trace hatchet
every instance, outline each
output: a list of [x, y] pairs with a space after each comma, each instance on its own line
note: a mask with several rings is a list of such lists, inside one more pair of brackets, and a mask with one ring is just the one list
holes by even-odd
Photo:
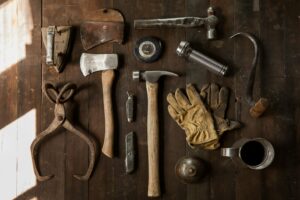
[[103, 100], [104, 107], [105, 129], [105, 135], [103, 144], [102, 151], [105, 155], [111, 158], [113, 157], [113, 151], [114, 129], [113, 111], [112, 106], [112, 98], [111, 94], [113, 81], [114, 77], [114, 71], [118, 66], [118, 58], [117, 54], [96, 54], [82, 53], [80, 60], [80, 68], [83, 75], [86, 76], [95, 72], [102, 71], [102, 78]]

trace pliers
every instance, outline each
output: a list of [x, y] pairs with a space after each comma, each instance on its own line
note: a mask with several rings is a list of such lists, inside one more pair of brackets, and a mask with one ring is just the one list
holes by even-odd
[[[38, 181], [45, 181], [51, 179], [55, 175], [50, 175], [42, 176], [39, 170], [38, 163], [38, 150], [41, 143], [58, 129], [58, 128], [63, 127], [71, 133], [76, 135], [86, 142], [90, 150], [89, 157], [89, 165], [87, 170], [84, 175], [73, 175], [76, 179], [81, 180], [88, 180], [90, 177], [93, 171], [97, 154], [97, 144], [95, 140], [91, 137], [83, 133], [79, 130], [74, 127], [67, 118], [66, 112], [64, 104], [74, 95], [76, 88], [75, 84], [68, 83], [63, 86], [60, 91], [51, 83], [45, 83], [42, 88], [43, 92], [48, 99], [55, 104], [54, 113], [55, 116], [53, 121], [51, 123], [48, 128], [39, 134], [37, 136], [31, 145], [31, 153], [34, 171]], [[49, 93], [51, 90], [51, 94]]]

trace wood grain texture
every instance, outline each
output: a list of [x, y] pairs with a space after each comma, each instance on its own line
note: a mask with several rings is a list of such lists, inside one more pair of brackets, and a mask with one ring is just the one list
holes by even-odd
[[[126, 24], [125, 41], [123, 45], [107, 43], [92, 49], [87, 53], [115, 53], [119, 54], [121, 64], [115, 72], [112, 97], [115, 126], [114, 145], [116, 155], [113, 159], [100, 155], [92, 177], [88, 182], [77, 181], [71, 175], [84, 173], [88, 167], [89, 153], [87, 145], [77, 137], [63, 130], [59, 130], [56, 135], [42, 145], [39, 162], [42, 174], [55, 174], [55, 178], [47, 182], [39, 183], [16, 196], [17, 200], [28, 199], [87, 200], [109, 199], [116, 200], [123, 199], [134, 200], [147, 199], [148, 166], [147, 133], [147, 96], [144, 83], [132, 82], [131, 75], [133, 70], [168, 70], [182, 75], [177, 78], [165, 78], [159, 81], [158, 97], [159, 137], [159, 173], [161, 196], [155, 199], [176, 200], [208, 199], [212, 200], [227, 199], [245, 200], [250, 199], [278, 200], [285, 199], [295, 200], [300, 198], [299, 147], [300, 140], [299, 133], [300, 106], [299, 65], [300, 46], [299, 11], [300, 1], [294, 0], [281, 1], [261, 0], [212, 0], [208, 1], [198, 0], [172, 0], [158, 1], [134, 0], [130, 1], [116, 0], [47, 0], [42, 1], [30, 0], [31, 11], [33, 18], [32, 43], [26, 46], [26, 57], [0, 73], [0, 124], [1, 130], [21, 117], [32, 109], [36, 109], [36, 134], [47, 128], [53, 118], [54, 105], [47, 100], [41, 92], [41, 85], [46, 81], [62, 84], [69, 81], [77, 84], [78, 90], [74, 98], [75, 112], [72, 122], [96, 138], [101, 148], [104, 138], [105, 126], [102, 87], [98, 73], [83, 78], [79, 68], [79, 58], [83, 51], [78, 30], [79, 25], [88, 18], [88, 14], [103, 8], [114, 8], [120, 10], [124, 16]], [[265, 137], [275, 146], [275, 159], [271, 166], [262, 171], [253, 171], [239, 167], [229, 159], [221, 158], [219, 150], [211, 152], [190, 149], [186, 144], [183, 130], [168, 116], [166, 96], [169, 92], [174, 92], [176, 88], [184, 88], [186, 83], [194, 83], [199, 90], [202, 85], [209, 82], [214, 82], [231, 88], [231, 95], [227, 115], [229, 119], [239, 120], [244, 124], [243, 128], [223, 135], [221, 142], [223, 147], [229, 147], [238, 139], [244, 137]], [[44, 64], [45, 49], [41, 40], [40, 27], [54, 25], [74, 25], [76, 31], [71, 57], [62, 74], [58, 74]], [[220, 22], [218, 29], [218, 40], [207, 41], [205, 28], [195, 29], [167, 29], [133, 30], [133, 19], [186, 16], [205, 16], [208, 5], [216, 7]], [[263, 49], [262, 62], [257, 68], [254, 97], [264, 96], [270, 100], [270, 107], [259, 119], [253, 119], [249, 114], [249, 107], [245, 100], [246, 82], [253, 53], [252, 45], [245, 38], [227, 39], [234, 33], [240, 31], [251, 32], [260, 39]], [[181, 40], [188, 40], [194, 48], [228, 65], [233, 70], [229, 77], [221, 77], [211, 74], [201, 66], [191, 63], [176, 55], [175, 50]], [[184, 155], [192, 155], [203, 159], [209, 168], [207, 174], [198, 184], [184, 185], [175, 177], [174, 168], [177, 160]], [[136, 40], [144, 36], [156, 36], [164, 42], [164, 51], [161, 59], [154, 63], [145, 64], [136, 60], [132, 53]], [[124, 168], [125, 149], [124, 138], [129, 131], [137, 132], [137, 169], [132, 175], [126, 175]], [[127, 123], [125, 112], [126, 90], [137, 96], [137, 105], [136, 122]], [[29, 134], [26, 130], [19, 130], [17, 136], [9, 135], [14, 147], [19, 147], [22, 136]], [[24, 178], [23, 170], [18, 170], [11, 178], [18, 181], [14, 191], [20, 191], [20, 178]], [[10, 138], [2, 135], [0, 137], [0, 147], [4, 148]], [[0, 0], [0, 15], [7, 3], [12, 1]], [[21, 156], [16, 154], [14, 159], [21, 164]], [[19, 124], [14, 127], [16, 131], [23, 126]]]
[[159, 130], [158, 107], [158, 101], [157, 97], [158, 93], [158, 83], [154, 83], [146, 82], [146, 86], [148, 102], [147, 115], [147, 134], [148, 156], [148, 196], [151, 197], [156, 197], [160, 196], [160, 189], [159, 166]]
[[[176, 55], [175, 51], [181, 40], [185, 38], [186, 34], [185, 29], [177, 28], [179, 29], [160, 29], [158, 37], [163, 41], [165, 50], [162, 56], [161, 63], [155, 67], [160, 67], [160, 69], [171, 71], [178, 74], [180, 77], [173, 77], [167, 76], [162, 78], [159, 82], [159, 88], [158, 95], [159, 109], [160, 132], [159, 136], [160, 154], [160, 178], [162, 198], [177, 199], [186, 199], [187, 189], [178, 179], [175, 175], [175, 166], [177, 162], [181, 157], [186, 155], [185, 140], [185, 136], [184, 132], [170, 116], [167, 109], [168, 105], [166, 98], [169, 92], [174, 92], [176, 87], [181, 88], [185, 88], [186, 80], [186, 61], [182, 58]], [[183, 0], [174, 0], [172, 1], [162, 1], [164, 9], [163, 9], [161, 17], [170, 17], [185, 16], [186, 7]], [[172, 139], [176, 136], [176, 140]]]
[[105, 155], [111, 158], [113, 157], [114, 150], [113, 149], [114, 145], [113, 140], [114, 142], [114, 122], [113, 115], [112, 94], [112, 89], [113, 81], [115, 76], [114, 74], [114, 70], [107, 70], [102, 72], [102, 79], [103, 99], [104, 110], [105, 130], [105, 135], [103, 144], [102, 151]]
[[[204, 83], [210, 82], [210, 78], [211, 74], [203, 67], [194, 63], [185, 61], [183, 65], [187, 67], [186, 74], [186, 83], [189, 84], [189, 83], [194, 84], [199, 90]], [[187, 185], [186, 199], [191, 200], [204, 198], [202, 199], [210, 199], [211, 195], [211, 176], [207, 175], [204, 180], [196, 184]], [[205, 29], [201, 28], [202, 29], [192, 29], [186, 30], [186, 36], [185, 40], [190, 42], [193, 48], [203, 53], [207, 54], [207, 48], [209, 48], [209, 43], [206, 39], [206, 34]], [[203, 17], [207, 13], [207, 9], [209, 6], [210, 1], [185, 1], [186, 3], [185, 7], [186, 12], [186, 16], [196, 16]], [[209, 168], [211, 168], [210, 157], [210, 152], [199, 150], [192, 150], [186, 143], [187, 155], [192, 156], [198, 157], [206, 161]]]
[[[249, 114], [250, 107], [247, 105], [245, 97], [246, 85], [250, 70], [250, 65], [254, 55], [253, 49], [249, 40], [241, 38], [237, 38], [233, 41], [234, 54], [234, 58], [233, 60], [238, 69], [234, 75], [235, 83], [235, 93], [238, 106], [236, 110], [238, 119], [245, 125], [239, 132], [238, 138], [244, 137], [249, 138], [257, 137], [259, 136], [264, 137], [260, 130], [260, 123], [264, 120], [262, 119], [255, 121]], [[250, 198], [263, 199], [261, 195], [263, 192], [262, 185], [262, 172], [260, 171], [243, 170], [238, 165], [232, 164], [236, 168], [235, 191], [235, 195], [237, 199], [252, 199]], [[260, 32], [260, 27], [259, 23], [255, 23], [260, 19], [260, 12], [253, 11], [253, 1], [234, 1], [235, 5], [234, 9], [235, 9], [234, 17], [235, 21], [234, 26], [235, 32], [243, 31], [244, 32], [250, 32], [259, 38]], [[256, 96], [258, 91], [257, 84], [260, 80], [258, 76], [256, 76], [256, 83], [254, 87]], [[252, 185], [253, 190], [248, 190], [248, 184]], [[247, 178], [248, 183], [243, 182]], [[257, 192], [253, 194], [254, 189]], [[261, 66], [257, 66], [258, 70]]]

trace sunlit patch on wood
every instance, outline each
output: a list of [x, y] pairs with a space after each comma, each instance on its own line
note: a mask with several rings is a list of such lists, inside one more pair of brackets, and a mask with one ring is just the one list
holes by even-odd
[[30, 150], [30, 146], [36, 135], [36, 110], [32, 109], [24, 115], [20, 117], [0, 130], [0, 187], [0, 200], [10, 200], [14, 198], [28, 190], [36, 185], [36, 181], [32, 166]]
[[0, 5], [0, 67], [0, 73], [6, 70], [6, 69], [22, 60], [26, 57], [26, 45], [30, 45], [32, 42], [32, 31], [34, 27], [33, 22], [30, 4], [29, 0], [8, 0]]

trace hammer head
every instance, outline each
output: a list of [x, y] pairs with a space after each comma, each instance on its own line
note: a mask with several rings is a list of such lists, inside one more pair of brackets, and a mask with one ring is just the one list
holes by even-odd
[[217, 36], [216, 31], [216, 25], [218, 24], [218, 20], [219, 21], [217, 16], [215, 16], [214, 8], [210, 7], [207, 9], [207, 13], [208, 15], [206, 19], [207, 33], [207, 39], [212, 40], [212, 39], [216, 39]]
[[167, 71], [146, 71], [142, 72], [138, 71], [133, 71], [132, 76], [133, 80], [138, 80], [142, 79], [148, 82], [154, 83], [158, 81], [161, 76], [174, 76], [178, 77], [179, 75], [175, 73]]
[[94, 72], [112, 69], [116, 69], [118, 66], [118, 55], [116, 54], [96, 54], [82, 53], [80, 60], [80, 68], [84, 76], [86, 76]]

